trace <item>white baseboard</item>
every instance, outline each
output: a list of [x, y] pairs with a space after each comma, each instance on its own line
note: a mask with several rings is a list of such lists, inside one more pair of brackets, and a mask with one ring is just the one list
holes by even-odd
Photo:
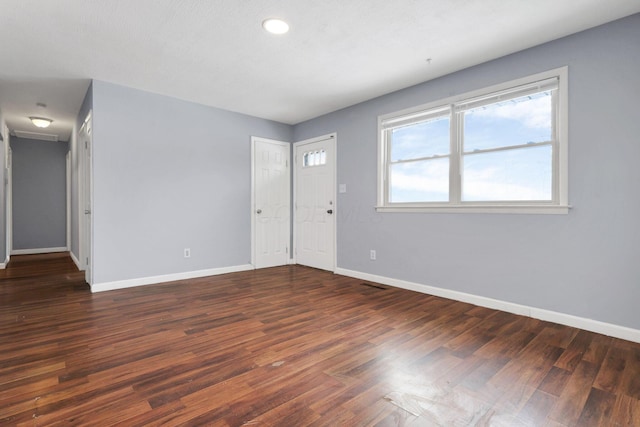
[[593, 332], [638, 343], [640, 343], [640, 330], [571, 315], [494, 299], [456, 291], [395, 279], [341, 268], [337, 268], [335, 273], [355, 278], [441, 297], [520, 315], [574, 327]]
[[75, 255], [71, 250], [70, 252], [70, 256], [72, 260], [78, 269], [78, 270], [82, 270], [81, 266], [79, 261]]
[[234, 266], [202, 270], [148, 277], [109, 282], [95, 283], [90, 286], [93, 293], [126, 288], [148, 285], [157, 284], [167, 282], [210, 276], [242, 271], [253, 270], [254, 266], [249, 264]]
[[64, 252], [68, 251], [68, 247], [54, 247], [50, 248], [46, 248], [24, 249], [15, 249], [11, 251], [11, 255], [27, 255], [36, 254], [53, 253]]

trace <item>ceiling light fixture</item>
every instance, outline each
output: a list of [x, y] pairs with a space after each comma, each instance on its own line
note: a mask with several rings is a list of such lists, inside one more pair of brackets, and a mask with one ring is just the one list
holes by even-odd
[[278, 34], [278, 35], [287, 33], [289, 30], [289, 25], [284, 21], [280, 19], [274, 18], [270, 18], [263, 21], [262, 25], [265, 30], [273, 34]]
[[37, 117], [29, 117], [29, 118], [34, 125], [40, 128], [46, 128], [51, 124], [53, 120], [45, 118]]

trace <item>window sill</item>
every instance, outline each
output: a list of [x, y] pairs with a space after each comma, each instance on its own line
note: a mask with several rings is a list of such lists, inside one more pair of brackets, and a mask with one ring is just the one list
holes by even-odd
[[434, 205], [432, 206], [375, 206], [376, 212], [393, 212], [416, 213], [470, 213], [493, 214], [569, 214], [570, 205]]

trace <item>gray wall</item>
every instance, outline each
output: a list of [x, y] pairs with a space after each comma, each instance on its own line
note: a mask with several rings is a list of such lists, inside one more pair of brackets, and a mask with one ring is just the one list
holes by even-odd
[[[93, 81], [93, 284], [204, 269], [242, 265], [250, 263], [250, 184], [251, 170], [250, 139], [252, 135], [288, 141], [293, 137], [291, 126], [98, 81]], [[191, 258], [183, 259], [183, 248], [191, 248]]]
[[[640, 182], [640, 154], [638, 108], [640, 91], [640, 14], [524, 51], [345, 109], [295, 126], [295, 141], [338, 131], [338, 182], [347, 184], [348, 193], [338, 195], [338, 267], [459, 291], [640, 329], [638, 306], [640, 299], [640, 198], [637, 193]], [[568, 215], [375, 213], [377, 160], [376, 116], [566, 65], [569, 67], [569, 201], [574, 207]], [[369, 261], [369, 249], [377, 249], [377, 261]]]
[[12, 171], [13, 245], [13, 250], [30, 249], [55, 248], [66, 247], [66, 155], [68, 151], [68, 143], [31, 140], [13, 137], [10, 141], [13, 155]]

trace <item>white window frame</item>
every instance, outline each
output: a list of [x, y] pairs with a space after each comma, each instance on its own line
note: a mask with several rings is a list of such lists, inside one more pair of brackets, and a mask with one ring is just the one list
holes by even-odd
[[[568, 194], [568, 68], [566, 66], [522, 78], [403, 110], [378, 116], [378, 190], [376, 211], [381, 212], [393, 212], [486, 213], [558, 214], [567, 214], [569, 210]], [[410, 123], [420, 117], [427, 116], [438, 110], [449, 109], [452, 130], [457, 124], [456, 108], [460, 111], [459, 105], [476, 101], [480, 98], [497, 96], [500, 92], [508, 92], [521, 86], [530, 85], [550, 79], [558, 79], [555, 108], [555, 129], [552, 147], [553, 156], [552, 165], [552, 192], [553, 196], [551, 201], [509, 201], [503, 202], [461, 201], [461, 176], [460, 163], [462, 153], [452, 135], [450, 156], [449, 202], [393, 203], [388, 201], [389, 146], [385, 137], [390, 123], [396, 124], [404, 122]]]

